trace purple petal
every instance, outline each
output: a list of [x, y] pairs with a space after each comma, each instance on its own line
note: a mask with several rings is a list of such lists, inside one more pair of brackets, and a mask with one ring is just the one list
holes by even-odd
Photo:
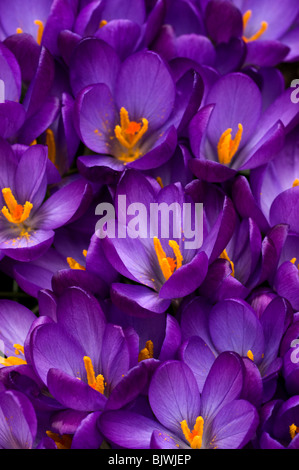
[[200, 409], [200, 395], [194, 375], [186, 364], [178, 361], [170, 361], [164, 363], [158, 368], [153, 377], [149, 389], [149, 399], [151, 407], [155, 415], [162, 425], [179, 436], [183, 437], [180, 424], [185, 419], [190, 427], [195, 423], [196, 419], [199, 415]]
[[179, 297], [183, 297], [190, 294], [198, 288], [203, 281], [207, 273], [208, 267], [208, 258], [205, 252], [198, 252], [190, 262], [182, 266], [170, 276], [170, 277], [163, 285], [159, 293], [159, 296], [164, 299], [173, 299]]
[[85, 198], [89, 199], [90, 191], [89, 185], [84, 180], [78, 179], [68, 184], [57, 191], [47, 199], [45, 203], [41, 207], [36, 216], [40, 228], [45, 230], [54, 229], [63, 225], [71, 220], [80, 207]]
[[251, 350], [256, 362], [260, 361], [264, 352], [264, 339], [262, 327], [255, 313], [251, 307], [243, 302], [235, 300], [224, 300], [214, 306], [210, 313], [209, 319], [210, 331], [211, 337], [215, 346], [219, 352], [228, 351], [234, 351], [241, 356], [246, 357], [249, 350]]
[[220, 410], [223, 406], [232, 401], [239, 398], [241, 392], [243, 387], [243, 374], [241, 362], [239, 358], [235, 353], [229, 352], [223, 352], [217, 357], [212, 366], [209, 373], [203, 388], [201, 399], [202, 399], [202, 415], [204, 419], [210, 422]]
[[170, 304], [170, 300], [161, 299], [158, 294], [145, 286], [129, 284], [113, 283], [111, 287], [111, 297], [114, 304], [128, 314], [140, 317], [146, 317], [151, 316], [154, 314], [162, 314], [166, 311]]
[[92, 84], [102, 83], [106, 84], [111, 91], [113, 91], [116, 78], [119, 69], [120, 61], [114, 49], [109, 45], [103, 41], [95, 38], [86, 38], [79, 43], [73, 53], [70, 64], [70, 81], [73, 92], [75, 96], [84, 88]]
[[243, 448], [254, 436], [259, 420], [256, 408], [245, 400], [235, 400], [223, 407], [214, 419], [211, 428], [211, 447], [222, 449], [234, 449]]
[[158, 54], [153, 52], [148, 51], [136, 53], [126, 59], [121, 68], [118, 76], [116, 90], [116, 101], [118, 108], [124, 107], [129, 113], [130, 119], [138, 122], [142, 118], [146, 118], [149, 123], [149, 129], [152, 131], [160, 127], [165, 123], [173, 109], [175, 94], [175, 89], [173, 80], [166, 66]]

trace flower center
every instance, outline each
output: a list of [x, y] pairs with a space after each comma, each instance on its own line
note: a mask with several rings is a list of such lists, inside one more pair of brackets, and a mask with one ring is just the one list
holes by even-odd
[[219, 162], [224, 165], [229, 164], [236, 153], [239, 147], [243, 132], [243, 126], [239, 122], [238, 126], [238, 130], [236, 134], [234, 139], [232, 139], [232, 130], [233, 129], [229, 128], [223, 132], [220, 138], [217, 146], [218, 158]]
[[[260, 28], [256, 33], [249, 37], [249, 38], [244, 35], [242, 37], [245, 42], [250, 42], [254, 41], [258, 39], [264, 34], [268, 27], [268, 23], [266, 21], [262, 21], [261, 24]], [[243, 16], [243, 30], [245, 33], [245, 30], [250, 19], [252, 15], [252, 11], [250, 10], [249, 10], [245, 12]]]
[[226, 249], [224, 249], [220, 256], [221, 259], [225, 259], [225, 260], [229, 261], [232, 270], [231, 274], [234, 278], [235, 271], [234, 266], [234, 264], [229, 257], [227, 253]]
[[54, 433], [50, 431], [46, 431], [46, 435], [54, 441], [58, 449], [69, 449], [71, 448], [72, 440], [72, 436], [68, 434], [65, 434], [61, 435], [57, 433]]
[[183, 257], [181, 254], [179, 246], [175, 240], [169, 240], [169, 245], [173, 250], [175, 258], [167, 257], [162, 247], [160, 240], [156, 237], [154, 237], [154, 246], [158, 261], [162, 272], [166, 280], [168, 280], [175, 270], [179, 269], [182, 265]]
[[141, 151], [136, 146], [148, 129], [148, 120], [143, 117], [140, 124], [134, 121], [130, 121], [128, 112], [123, 106], [120, 111], [120, 125], [116, 125], [114, 130], [115, 136], [123, 148], [126, 149], [118, 158], [118, 159], [127, 163], [136, 160], [141, 155]]
[[1, 212], [10, 223], [19, 224], [25, 221], [29, 217], [33, 204], [27, 201], [24, 205], [18, 204], [10, 188], [5, 188], [1, 190], [6, 204], [7, 205], [2, 208]]
[[[5, 366], [9, 366], [18, 365], [27, 364], [26, 360], [20, 357], [11, 356], [10, 356], [6, 358], [0, 357], [0, 364], [4, 365]], [[13, 346], [15, 349], [15, 354], [18, 356], [21, 354], [24, 356], [24, 348], [22, 345], [18, 344], [14, 344]]]
[[[67, 261], [70, 268], [73, 269], [85, 270], [87, 269], [83, 266], [73, 258], [71, 257], [67, 257]], [[87, 252], [87, 250], [83, 250], [83, 254], [86, 258]]]
[[144, 349], [141, 350], [138, 356], [138, 362], [139, 362], [146, 359], [153, 358], [154, 356], [154, 346], [152, 341], [150, 340], [148, 340]]
[[[36, 39], [38, 44], [40, 45], [41, 43], [42, 37], [44, 30], [44, 25], [42, 21], [40, 20], [36, 20], [35, 19], [34, 24], [38, 26], [37, 35], [37, 39]], [[23, 29], [19, 27], [17, 28], [16, 29], [16, 33], [19, 34], [23, 33]]]
[[292, 187], [294, 187], [299, 186], [299, 180], [297, 177], [293, 182]]
[[204, 425], [204, 420], [201, 415], [196, 418], [196, 422], [192, 431], [191, 432], [188, 426], [186, 420], [183, 420], [180, 424], [185, 438], [188, 442], [190, 445], [192, 449], [200, 449], [202, 444], [203, 431]]
[[292, 440], [294, 438], [297, 433], [298, 435], [299, 430], [299, 426], [298, 428], [295, 424], [293, 424], [289, 426], [289, 432]]
[[102, 394], [104, 394], [105, 385], [104, 380], [104, 378], [102, 374], [95, 376], [95, 374], [92, 362], [90, 357], [84, 355], [83, 359], [87, 375], [87, 379], [88, 385], [92, 387], [94, 389]]

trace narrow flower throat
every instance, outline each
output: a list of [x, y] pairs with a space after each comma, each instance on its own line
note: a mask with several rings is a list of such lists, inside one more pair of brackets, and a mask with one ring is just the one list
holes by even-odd
[[6, 204], [1, 211], [2, 213], [9, 222], [16, 224], [20, 224], [27, 220], [30, 214], [31, 210], [33, 206], [31, 202], [26, 201], [24, 205], [18, 204], [10, 188], [3, 188], [2, 191], [3, 197]]
[[238, 130], [234, 138], [232, 138], [232, 130], [233, 129], [229, 128], [223, 132], [220, 138], [217, 146], [218, 158], [219, 162], [224, 165], [228, 165], [238, 150], [241, 140], [243, 132], [243, 126], [239, 122], [238, 126]]
[[118, 159], [123, 161], [127, 163], [136, 160], [141, 155], [141, 151], [137, 144], [139, 143], [141, 139], [148, 129], [148, 120], [142, 117], [141, 122], [130, 121], [128, 112], [123, 106], [120, 111], [120, 125], [116, 125], [114, 129], [115, 136], [118, 141], [121, 145], [124, 150], [120, 155]]
[[[254, 34], [248, 38], [244, 34], [242, 38], [246, 43], [254, 41], [258, 39], [264, 34], [268, 27], [268, 23], [266, 21], [262, 21], [261, 24], [260, 29]], [[244, 13], [243, 18], [243, 30], [245, 33], [245, 30], [250, 19], [252, 15], [252, 12], [253, 11], [249, 10]]]
[[187, 424], [187, 420], [183, 420], [180, 424], [185, 438], [188, 442], [190, 445], [192, 449], [200, 449], [202, 445], [202, 441], [204, 425], [204, 420], [201, 416], [197, 416], [195, 424], [193, 429], [191, 432]]
[[167, 257], [162, 247], [160, 240], [156, 237], [154, 237], [154, 246], [160, 267], [165, 279], [168, 280], [175, 270], [179, 269], [182, 265], [183, 260], [183, 256], [181, 254], [179, 246], [175, 240], [169, 240], [169, 245], [172, 249], [176, 258]]

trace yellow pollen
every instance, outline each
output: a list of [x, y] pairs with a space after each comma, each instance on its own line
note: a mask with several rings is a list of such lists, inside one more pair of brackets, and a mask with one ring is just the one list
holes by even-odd
[[59, 435], [58, 433], [54, 433], [50, 431], [46, 431], [46, 435], [53, 440], [56, 444], [58, 449], [69, 449], [71, 448], [72, 440], [72, 436], [67, 434]]
[[186, 420], [183, 420], [180, 424], [185, 438], [189, 443], [192, 449], [200, 449], [202, 444], [203, 431], [204, 425], [204, 420], [201, 415], [196, 418], [196, 422], [192, 431], [191, 432], [188, 426]]
[[24, 205], [18, 204], [10, 188], [5, 188], [1, 190], [6, 204], [7, 205], [2, 208], [1, 212], [9, 222], [19, 224], [25, 221], [29, 217], [31, 210], [33, 206], [28, 200]]
[[292, 440], [294, 438], [297, 433], [298, 435], [299, 430], [299, 426], [298, 428], [295, 424], [293, 424], [289, 426], [289, 432]]
[[108, 22], [105, 20], [101, 20], [99, 26], [99, 28], [101, 28], [107, 24]]
[[169, 245], [174, 251], [175, 258], [166, 257], [166, 255], [162, 247], [160, 240], [156, 237], [154, 237], [154, 246], [155, 250], [161, 270], [166, 280], [172, 275], [175, 269], [179, 269], [182, 265], [183, 260], [183, 256], [181, 254], [179, 246], [175, 240], [169, 240]]
[[243, 132], [243, 126], [239, 122], [238, 126], [238, 130], [233, 140], [231, 135], [232, 129], [230, 128], [223, 132], [220, 138], [217, 146], [218, 158], [220, 163], [226, 165], [224, 164], [229, 164], [236, 153], [239, 147]]
[[254, 356], [251, 350], [248, 350], [247, 355], [248, 358], [252, 361], [254, 361]]
[[225, 260], [229, 261], [232, 270], [231, 274], [234, 278], [235, 271], [234, 266], [234, 264], [229, 257], [227, 253], [226, 249], [224, 249], [220, 256], [221, 259], [225, 259]]
[[296, 178], [293, 183], [292, 186], [293, 187], [299, 186], [299, 179], [297, 178]]
[[35, 19], [34, 24], [38, 26], [37, 37], [37, 42], [40, 46], [41, 45], [42, 37], [44, 29], [44, 26], [42, 21], [40, 20], [36, 20]]
[[114, 129], [115, 136], [120, 144], [128, 151], [123, 153], [122, 153], [119, 159], [123, 161], [128, 162], [136, 160], [141, 154], [140, 149], [134, 149], [137, 144], [141, 139], [148, 129], [148, 122], [146, 118], [142, 118], [140, 124], [134, 121], [130, 121], [128, 112], [123, 106], [120, 110], [120, 125], [116, 125]]
[[30, 144], [30, 146], [36, 145], [37, 144], [37, 140], [35, 138]]
[[23, 33], [23, 30], [22, 29], [18, 27], [17, 29], [16, 27], [16, 33], [19, 34]]
[[52, 130], [48, 128], [46, 131], [46, 144], [48, 148], [48, 157], [51, 162], [55, 165], [56, 159], [56, 147], [54, 134]]
[[[10, 356], [6, 358], [0, 357], [0, 364], [7, 366], [20, 365], [27, 364], [26, 360], [19, 357], [11, 356]], [[20, 352], [23, 356], [24, 354], [24, 348], [22, 345], [18, 344], [14, 344], [13, 346], [15, 349], [15, 353], [16, 355], [20, 355]]]
[[154, 350], [153, 342], [150, 340], [149, 339], [146, 343], [146, 347], [140, 351], [138, 358], [138, 362], [139, 362], [146, 359], [153, 358]]
[[[260, 29], [254, 34], [250, 37], [248, 38], [244, 35], [243, 34], [243, 39], [246, 43], [254, 41], [258, 39], [264, 34], [268, 27], [268, 23], [266, 21], [262, 21], [261, 24]], [[250, 10], [249, 10], [245, 12], [243, 16], [243, 31], [245, 31], [247, 25], [252, 15], [252, 11]]]
[[85, 270], [86, 268], [80, 264], [74, 259], [71, 257], [67, 257], [67, 262], [70, 268], [73, 269]]
[[87, 356], [84, 356], [83, 359], [87, 375], [87, 379], [88, 385], [92, 387], [94, 389], [102, 394], [104, 394], [104, 378], [102, 374], [95, 376], [95, 374], [91, 359]]

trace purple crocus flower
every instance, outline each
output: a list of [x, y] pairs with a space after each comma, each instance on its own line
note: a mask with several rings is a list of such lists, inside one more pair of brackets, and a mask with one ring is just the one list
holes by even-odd
[[232, 353], [223, 353], [214, 363], [200, 395], [196, 380], [190, 368], [185, 364], [179, 361], [166, 361], [159, 366], [153, 376], [150, 385], [148, 395], [149, 401], [153, 414], [152, 418], [127, 410], [111, 411], [103, 412], [99, 419], [99, 428], [109, 442], [124, 448], [190, 448], [194, 449], [217, 448], [239, 448], [248, 443], [253, 436], [258, 422], [257, 412], [254, 406], [240, 398], [243, 382], [242, 366], [239, 357]]
[[285, 400], [279, 399], [271, 401], [262, 408], [261, 413], [261, 423], [258, 432], [258, 448], [263, 449], [299, 449], [299, 442], [298, 435], [299, 429], [297, 425], [299, 417], [298, 413], [299, 411], [298, 405], [299, 403], [299, 398], [297, 394]]
[[[98, 154], [78, 157], [78, 169], [88, 176], [93, 167], [101, 167], [110, 171], [119, 172], [126, 167], [145, 170], [159, 167], [171, 158], [176, 148], [178, 128], [186, 118], [186, 113], [193, 88], [180, 77], [176, 84], [166, 64], [159, 55], [151, 51], [142, 51], [130, 56], [121, 64], [115, 51], [101, 40], [87, 38], [79, 43], [74, 52], [70, 66], [70, 78], [73, 92], [76, 96], [75, 109], [75, 122], [78, 134], [87, 147]], [[202, 95], [202, 84], [199, 77], [196, 86], [198, 91], [192, 97], [198, 108]]]
[[289, 233], [283, 246], [278, 267], [273, 280], [273, 287], [278, 294], [284, 297], [289, 301], [295, 311], [299, 310], [299, 297], [298, 293], [299, 281], [298, 276], [299, 262], [298, 264], [299, 256], [299, 237], [298, 233]]
[[230, 1], [224, 0], [210, 0], [205, 10], [205, 22], [208, 34], [216, 43], [225, 42], [232, 38], [241, 38], [246, 45], [247, 52], [245, 62], [247, 64], [253, 64], [259, 66], [275, 66], [283, 61], [294, 60], [298, 57], [298, 48], [294, 39], [299, 30], [296, 21], [299, 10], [298, 5], [291, 1], [286, 2], [283, 7], [279, 4], [272, 5], [268, 0], [262, 3], [255, 0], [234, 0]]
[[196, 375], [201, 390], [207, 374], [217, 355], [225, 351], [234, 351], [242, 357], [247, 371], [246, 398], [254, 403], [264, 402], [272, 397], [275, 391], [278, 373], [282, 366], [282, 360], [279, 356], [279, 347], [285, 328], [287, 307], [283, 299], [278, 297], [271, 301], [259, 318], [254, 310], [245, 301], [237, 299], [227, 299], [219, 302], [213, 306], [199, 297], [191, 301], [182, 312], [181, 326], [184, 343], [181, 348], [180, 356], [192, 369]]
[[[203, 216], [203, 227], [197, 226], [196, 233], [198, 237], [203, 229], [203, 245], [189, 232], [194, 230], [195, 207], [193, 198], [178, 184], [172, 184], [162, 188], [156, 181], [152, 182], [135, 170], [127, 170], [119, 182], [115, 196], [116, 224], [126, 230], [128, 236], [124, 237], [120, 233], [105, 231], [98, 234], [102, 239], [105, 255], [115, 269], [134, 283], [112, 283], [111, 288], [112, 300], [120, 309], [139, 316], [149, 315], [149, 312], [159, 314], [165, 312], [171, 302], [194, 292], [205, 278], [209, 262], [215, 259], [220, 255], [232, 232], [234, 221], [234, 210], [228, 199], [214, 190], [209, 193], [212, 202], [212, 195], [220, 201], [216, 213], [214, 205], [208, 204], [207, 212]], [[166, 205], [171, 210], [160, 224], [151, 213], [153, 207], [162, 209]], [[133, 213], [126, 215], [132, 203], [137, 203], [139, 213], [138, 222], [130, 217]], [[187, 217], [185, 204], [190, 204], [190, 229], [186, 226]], [[171, 222], [172, 203], [175, 207], [175, 220]], [[125, 196], [124, 207], [119, 206], [118, 201]], [[190, 247], [184, 242], [189, 240], [196, 243]], [[133, 252], [137, 254], [138, 258], [130, 256]]]
[[298, 130], [298, 126], [286, 136], [285, 143], [283, 147], [273, 160], [266, 165], [254, 170], [250, 177], [250, 185], [252, 189], [252, 193], [256, 202], [257, 206], [261, 213], [260, 218], [264, 217], [270, 227], [279, 223], [284, 223], [289, 225], [290, 231], [299, 233], [298, 217], [296, 215], [298, 212], [299, 171]]
[[298, 108], [291, 100], [291, 89], [286, 90], [262, 111], [262, 95], [256, 83], [248, 76], [242, 73], [230, 73], [220, 78], [212, 86], [202, 106], [192, 119], [189, 126], [190, 144], [195, 158], [191, 160], [189, 164], [191, 169], [198, 178], [214, 182], [222, 182], [235, 176], [239, 171], [252, 169], [264, 165], [274, 157], [282, 148], [285, 134], [294, 127], [299, 117]]
[[81, 208], [90, 202], [90, 192], [88, 184], [80, 178], [66, 184], [55, 192], [44, 202], [47, 188], [47, 179], [51, 172], [51, 164], [47, 157], [47, 148], [40, 145], [34, 145], [30, 147], [12, 147], [3, 139], [0, 144], [1, 160], [1, 187], [2, 195], [1, 234], [0, 247], [3, 254], [20, 261], [29, 261], [38, 257], [45, 253], [53, 241], [55, 229], [70, 221]]
[[96, 299], [88, 293], [77, 287], [67, 288], [57, 301], [56, 321], [49, 321], [32, 330], [30, 342], [30, 348], [34, 370], [56, 400], [65, 407], [80, 411], [101, 411], [106, 406], [109, 395], [129, 369], [131, 364], [130, 353], [130, 338], [121, 327], [108, 323], [100, 306]]

